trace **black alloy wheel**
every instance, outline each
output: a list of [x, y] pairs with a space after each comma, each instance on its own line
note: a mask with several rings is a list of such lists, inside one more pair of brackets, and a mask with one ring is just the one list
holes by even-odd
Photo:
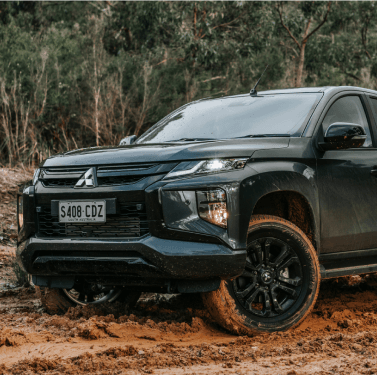
[[275, 238], [268, 237], [264, 237], [250, 243], [248, 247], [248, 254], [244, 273], [239, 277], [233, 281], [233, 285], [236, 297], [241, 304], [249, 311], [259, 317], [274, 317], [282, 314], [288, 310], [299, 297], [302, 287], [302, 278], [303, 272], [301, 263], [293, 248], [285, 242]]

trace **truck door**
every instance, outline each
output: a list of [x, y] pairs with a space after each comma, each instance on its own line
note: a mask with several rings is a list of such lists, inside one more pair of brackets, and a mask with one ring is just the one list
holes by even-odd
[[376, 248], [377, 244], [377, 150], [371, 121], [374, 121], [368, 99], [363, 93], [349, 93], [345, 94], [339, 94], [330, 100], [318, 131], [324, 133], [328, 126], [336, 122], [354, 123], [363, 127], [367, 135], [367, 139], [361, 148], [341, 150], [331, 150], [321, 153], [317, 161], [317, 179], [320, 205], [321, 227], [321, 253], [327, 253]]

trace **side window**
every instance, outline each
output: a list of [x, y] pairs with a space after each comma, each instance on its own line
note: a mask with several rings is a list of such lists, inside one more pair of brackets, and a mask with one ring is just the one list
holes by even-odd
[[363, 146], [364, 147], [372, 147], [372, 142], [371, 135], [368, 123], [363, 106], [359, 97], [357, 96], [347, 96], [339, 99], [334, 103], [332, 105], [326, 115], [322, 123], [323, 131], [324, 135], [330, 125], [336, 122], [343, 122], [357, 124], [363, 127], [367, 136], [367, 138]]
[[376, 120], [377, 120], [377, 98], [369, 97], [373, 113]]

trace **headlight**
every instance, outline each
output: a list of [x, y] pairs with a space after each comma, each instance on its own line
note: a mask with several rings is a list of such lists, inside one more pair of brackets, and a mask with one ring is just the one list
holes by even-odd
[[33, 179], [33, 186], [35, 186], [35, 185], [38, 181], [40, 173], [40, 169], [39, 168], [34, 172]]
[[228, 215], [227, 211], [226, 194], [222, 189], [215, 189], [217, 190], [201, 191], [196, 191], [197, 197], [199, 215], [202, 219], [207, 221], [215, 225], [225, 228], [227, 227], [227, 223]]
[[177, 177], [213, 173], [225, 172], [239, 169], [243, 169], [247, 162], [248, 158], [233, 158], [231, 159], [216, 159], [201, 161], [182, 162], [170, 172], [166, 175], [164, 179], [169, 179]]

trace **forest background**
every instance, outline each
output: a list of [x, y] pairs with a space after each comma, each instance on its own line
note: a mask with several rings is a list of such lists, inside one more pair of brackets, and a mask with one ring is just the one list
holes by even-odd
[[377, 89], [377, 4], [373, 2], [240, 2], [101, 2], [0, 2], [0, 165], [11, 167], [22, 164], [27, 167], [33, 167], [51, 154], [77, 148], [118, 144], [120, 139], [131, 134], [139, 135], [171, 111], [188, 102], [205, 97], [248, 93], [268, 63], [270, 66], [258, 89], [267, 89], [310, 86], [351, 85]]

